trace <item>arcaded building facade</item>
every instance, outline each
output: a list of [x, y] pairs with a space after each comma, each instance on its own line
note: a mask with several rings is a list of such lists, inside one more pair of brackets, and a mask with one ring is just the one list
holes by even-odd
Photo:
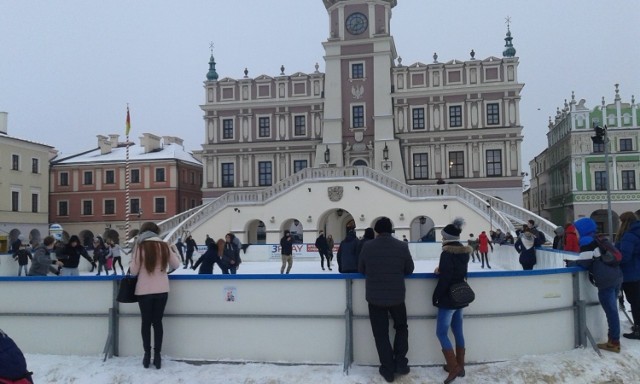
[[202, 158], [204, 176], [203, 200], [210, 201], [231, 190], [253, 190], [271, 186], [305, 168], [363, 166], [379, 170], [407, 185], [430, 185], [438, 183], [456, 183], [522, 205], [521, 143], [523, 139], [519, 113], [520, 94], [524, 85], [518, 81], [518, 61], [508, 29], [501, 57], [476, 58], [474, 52], [464, 53], [465, 58], [440, 61], [437, 55], [409, 65], [402, 62], [391, 34], [392, 12], [397, 0], [325, 0], [329, 28], [324, 46], [324, 65], [317, 64], [313, 73], [287, 73], [283, 66], [279, 74], [245, 77], [237, 79], [219, 76], [212, 53], [204, 89], [205, 141], [197, 154]]

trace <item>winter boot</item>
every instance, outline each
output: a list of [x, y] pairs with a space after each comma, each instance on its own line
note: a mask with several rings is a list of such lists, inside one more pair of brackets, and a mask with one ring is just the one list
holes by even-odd
[[[465, 361], [465, 348], [460, 348], [456, 347], [456, 361], [458, 365], [461, 369], [460, 374], [459, 372], [458, 377], [463, 377], [467, 374], [466, 373], [464, 369]], [[449, 372], [448, 369], [447, 364], [443, 365], [443, 369], [447, 372]]]
[[151, 352], [147, 351], [144, 353], [143, 360], [143, 367], [145, 368], [149, 368], [150, 364], [150, 353]]
[[452, 348], [448, 350], [442, 350], [447, 366], [447, 370], [449, 374], [447, 378], [444, 380], [444, 384], [448, 384], [454, 381], [457, 376], [461, 373], [462, 367], [459, 366], [457, 362], [455, 353]]
[[601, 343], [597, 344], [598, 348], [601, 349], [617, 353], [620, 353], [620, 344], [619, 340], [613, 340], [609, 339], [606, 343]]
[[161, 368], [161, 355], [160, 351], [156, 349], [154, 353], [154, 356], [153, 363], [157, 370]]
[[623, 337], [630, 339], [636, 339], [640, 340], [640, 326], [636, 325], [635, 324], [632, 328], [632, 332], [623, 334]]

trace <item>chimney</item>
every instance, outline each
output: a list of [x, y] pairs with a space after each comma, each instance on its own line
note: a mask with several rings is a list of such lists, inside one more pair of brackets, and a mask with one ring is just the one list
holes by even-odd
[[109, 137], [111, 143], [111, 147], [113, 148], [117, 148], [119, 145], [119, 135], [117, 134], [110, 134]]
[[183, 143], [183, 139], [173, 136], [165, 136], [161, 137], [163, 138], [165, 144], [175, 144], [184, 147]]
[[0, 112], [0, 133], [5, 134], [7, 134], [8, 130], [8, 113], [6, 112]]
[[111, 144], [106, 136], [101, 135], [97, 135], [98, 141], [98, 145], [100, 149], [101, 155], [107, 154], [111, 152], [111, 148], [112, 148]]
[[161, 149], [161, 137], [154, 135], [150, 133], [143, 133], [143, 136], [139, 137], [141, 145], [144, 149], [144, 153], [152, 152], [156, 150]]

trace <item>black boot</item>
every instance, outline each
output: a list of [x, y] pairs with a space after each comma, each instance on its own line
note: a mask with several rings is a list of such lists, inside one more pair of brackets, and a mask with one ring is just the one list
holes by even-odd
[[623, 338], [624, 337], [628, 339], [636, 339], [640, 340], [640, 326], [634, 325], [632, 328], [632, 332], [623, 334]]
[[143, 358], [143, 367], [145, 368], [149, 368], [150, 364], [150, 352], [145, 352]]
[[153, 363], [157, 370], [161, 368], [161, 356], [160, 351], [157, 351], [157, 349], [154, 353], [154, 358]]

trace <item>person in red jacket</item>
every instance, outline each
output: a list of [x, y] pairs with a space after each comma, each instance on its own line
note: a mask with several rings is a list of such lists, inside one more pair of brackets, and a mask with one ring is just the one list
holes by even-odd
[[580, 249], [578, 235], [575, 227], [572, 223], [568, 223], [565, 227], [564, 242], [564, 250], [579, 253]]
[[483, 269], [486, 261], [487, 268], [491, 269], [488, 258], [489, 246], [493, 252], [493, 247], [486, 233], [486, 231], [482, 231], [478, 238], [478, 249], [481, 256], [481, 260], [482, 264], [481, 266]]

